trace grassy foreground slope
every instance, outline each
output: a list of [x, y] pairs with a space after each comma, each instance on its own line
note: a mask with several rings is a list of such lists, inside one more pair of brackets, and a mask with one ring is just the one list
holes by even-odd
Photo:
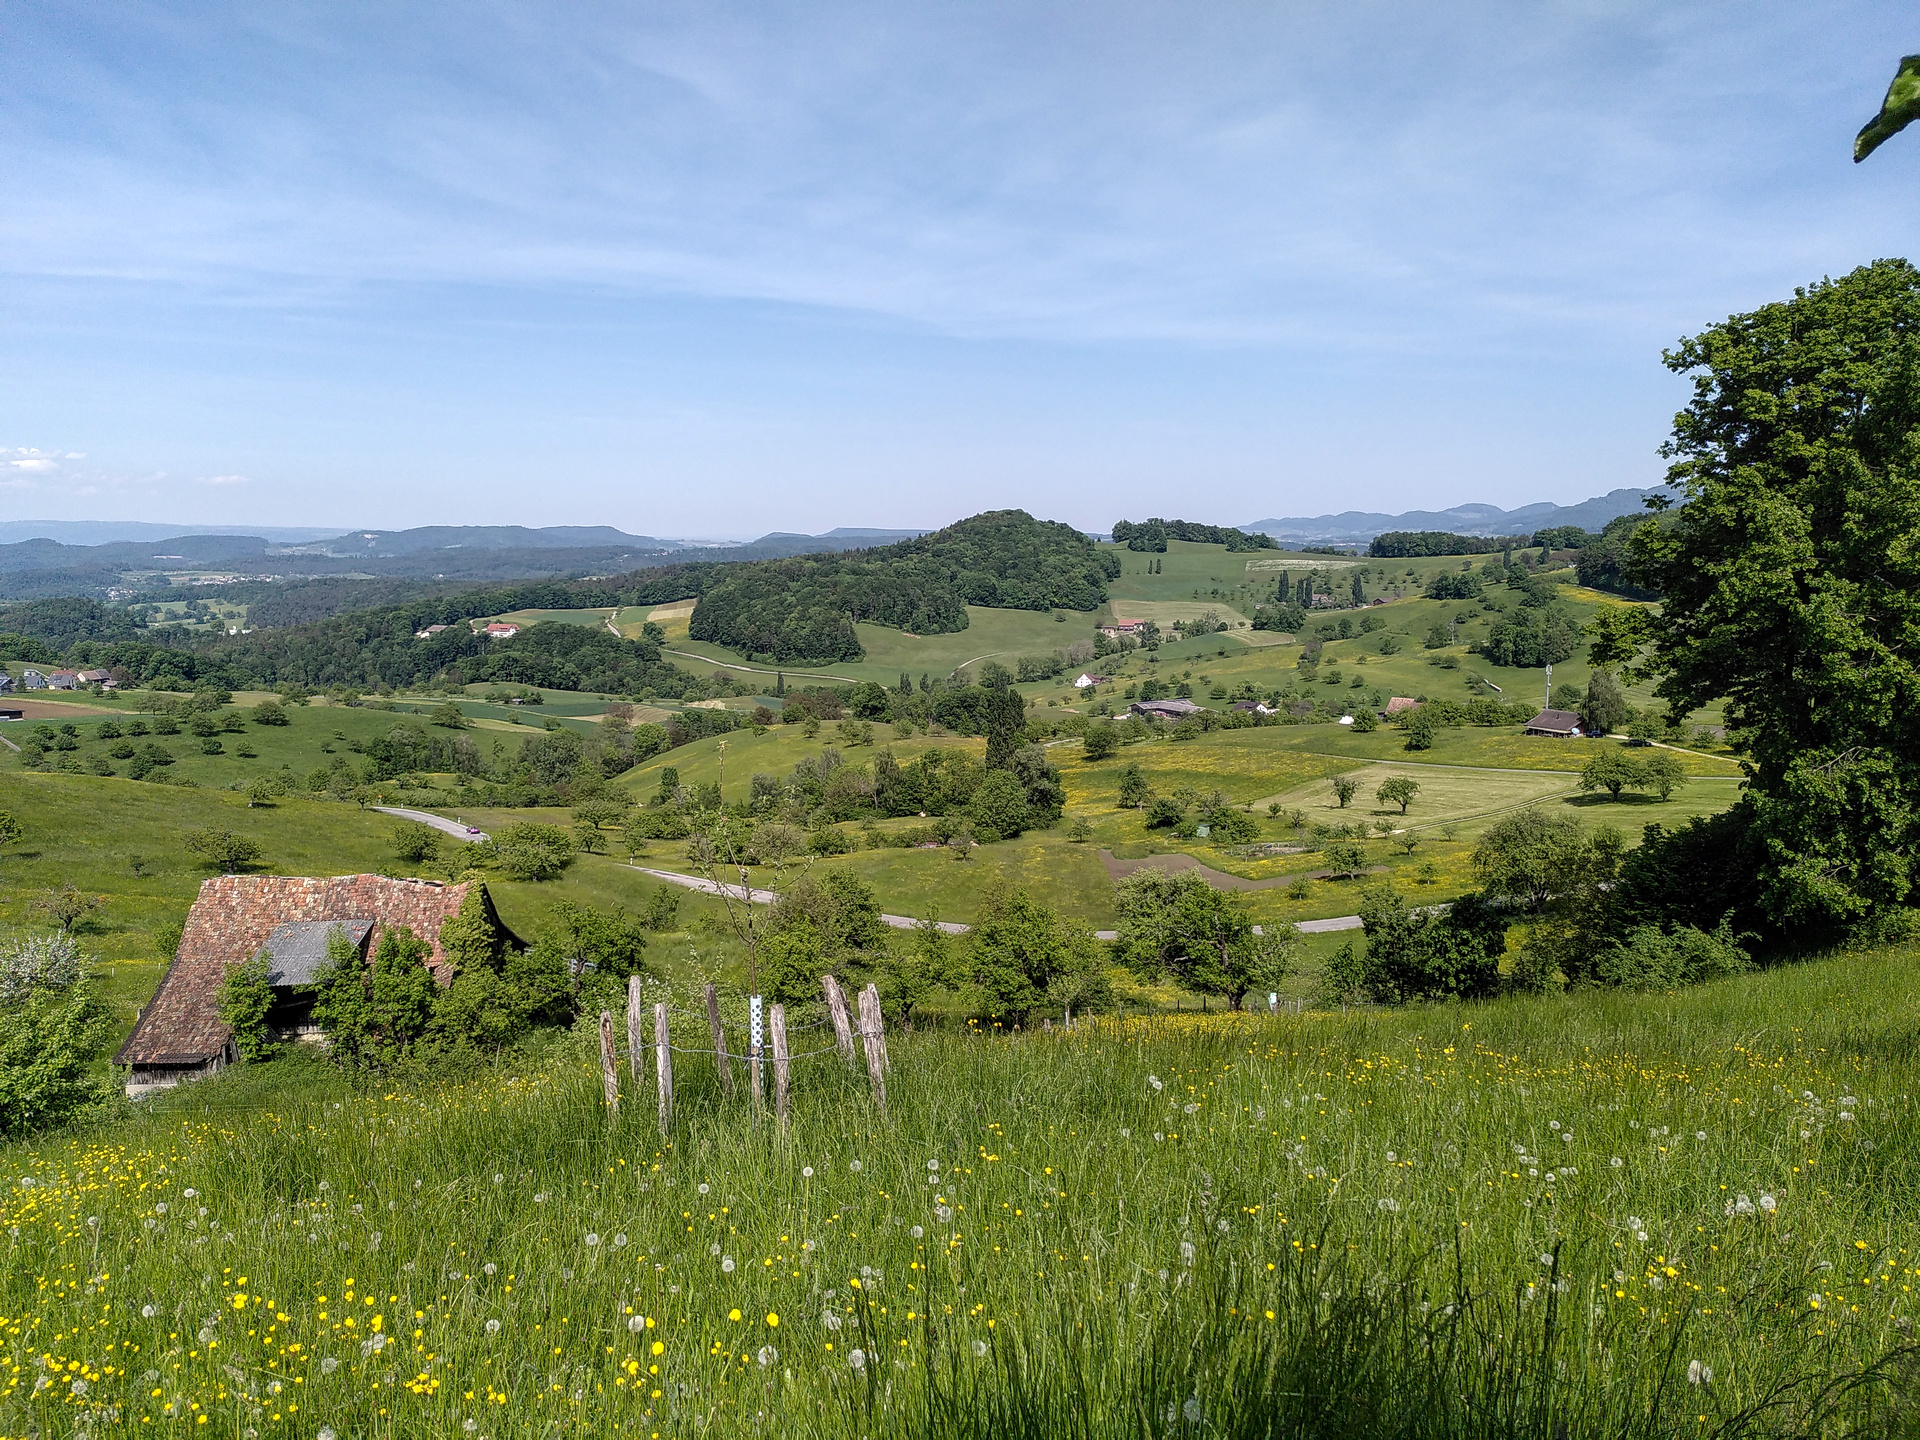
[[[1910, 1328], [1917, 1260], [1916, 1000], [1899, 952], [1828, 961], [1667, 996], [1593, 995], [1296, 1021], [1187, 1016], [1032, 1035], [896, 1035], [886, 1115], [831, 1053], [797, 1062], [792, 1133], [753, 1123], [697, 1053], [676, 1057], [678, 1113], [664, 1140], [643, 1086], [608, 1125], [585, 1043], [531, 1074], [439, 1087], [353, 1090], [323, 1072], [243, 1071], [155, 1102], [109, 1128], [5, 1151], [0, 1434], [713, 1435], [775, 1425], [781, 1434], [1486, 1436], [1885, 1435], [1912, 1429]], [[685, 1016], [675, 1043], [702, 1049], [702, 1024]]]

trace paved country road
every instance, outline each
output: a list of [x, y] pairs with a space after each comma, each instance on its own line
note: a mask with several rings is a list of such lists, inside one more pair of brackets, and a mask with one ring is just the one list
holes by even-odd
[[471, 833], [465, 824], [433, 813], [400, 807], [374, 806], [375, 810], [401, 818], [424, 824], [464, 842], [487, 840], [491, 837], [484, 833]]
[[[736, 900], [749, 897], [754, 904], [774, 904], [779, 899], [776, 892], [756, 888], [751, 890], [736, 884], [723, 884], [698, 877], [638, 866], [630, 866], [643, 874], [705, 894], [722, 894]], [[1362, 928], [1362, 918], [1357, 915], [1296, 922], [1295, 928], [1303, 933], [1324, 933]], [[920, 922], [910, 917], [882, 914], [880, 920], [893, 928], [914, 929]], [[938, 922], [938, 928], [945, 933], [955, 935], [968, 933], [971, 927], [957, 922]], [[1095, 939], [1110, 941], [1118, 939], [1118, 931], [1094, 931]], [[1255, 933], [1263, 933], [1257, 925]]]

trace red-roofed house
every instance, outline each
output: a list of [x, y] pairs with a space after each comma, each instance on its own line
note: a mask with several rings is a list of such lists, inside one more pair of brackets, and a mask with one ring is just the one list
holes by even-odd
[[486, 626], [483, 633], [490, 638], [497, 640], [510, 638], [520, 633], [520, 627], [514, 624], [501, 622], [493, 622]]
[[280, 1030], [301, 1031], [296, 988], [312, 980], [325, 956], [328, 936], [337, 927], [367, 955], [383, 929], [405, 927], [433, 946], [427, 965], [442, 986], [453, 977], [439, 938], [441, 924], [459, 911], [470, 886], [361, 874], [327, 878], [228, 875], [206, 880], [188, 915], [175, 958], [113, 1063], [128, 1068], [127, 1092], [131, 1097], [215, 1073], [237, 1058], [230, 1031], [218, 1014], [218, 994], [228, 970], [268, 950], [279, 1001], [272, 1021]]

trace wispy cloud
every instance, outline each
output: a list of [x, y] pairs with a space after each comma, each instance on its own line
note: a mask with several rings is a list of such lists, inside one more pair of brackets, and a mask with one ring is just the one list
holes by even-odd
[[200, 477], [194, 482], [201, 485], [221, 487], [246, 485], [252, 483], [250, 477], [237, 474], [226, 474]]
[[[1763, 187], [1784, 158], [1852, 127], [1841, 103], [1858, 65], [1816, 41], [1837, 17], [1783, 6], [1491, 5], [1468, 11], [1376, 4], [1219, 10], [997, 6], [760, 10], [750, 19], [689, 5], [556, 16], [542, 7], [416, 11], [374, 31], [332, 14], [121, 17], [113, 45], [22, 71], [27, 93], [0, 145], [17, 186], [0, 232], [17, 271], [188, 283], [233, 296], [299, 301], [368, 282], [477, 282], [769, 300], [865, 312], [964, 334], [1206, 339], [1389, 348], [1543, 324], [1618, 327], [1704, 274], [1818, 264], [1835, 235], [1912, 217], [1911, 203], [1833, 182], [1775, 205]], [[74, 88], [93, 95], [88, 127], [58, 124]], [[1765, 223], [1726, 226], [1729, 204]], [[203, 83], [216, 58], [232, 84]]]

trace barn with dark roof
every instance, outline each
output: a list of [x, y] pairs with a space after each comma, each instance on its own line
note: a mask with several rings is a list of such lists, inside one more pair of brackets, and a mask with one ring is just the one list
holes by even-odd
[[[127, 1091], [134, 1096], [214, 1073], [237, 1058], [229, 1028], [219, 1017], [218, 1000], [222, 983], [229, 970], [266, 951], [277, 1001], [268, 1023], [285, 1035], [311, 1029], [303, 1014], [303, 990], [325, 962], [329, 937], [338, 929], [366, 956], [385, 929], [405, 927], [433, 947], [427, 963], [438, 984], [450, 983], [452, 970], [439, 939], [442, 922], [459, 912], [470, 886], [361, 874], [328, 878], [228, 875], [206, 880], [188, 915], [175, 958], [113, 1063], [128, 1069]], [[480, 890], [490, 918], [499, 925], [483, 885]]]

